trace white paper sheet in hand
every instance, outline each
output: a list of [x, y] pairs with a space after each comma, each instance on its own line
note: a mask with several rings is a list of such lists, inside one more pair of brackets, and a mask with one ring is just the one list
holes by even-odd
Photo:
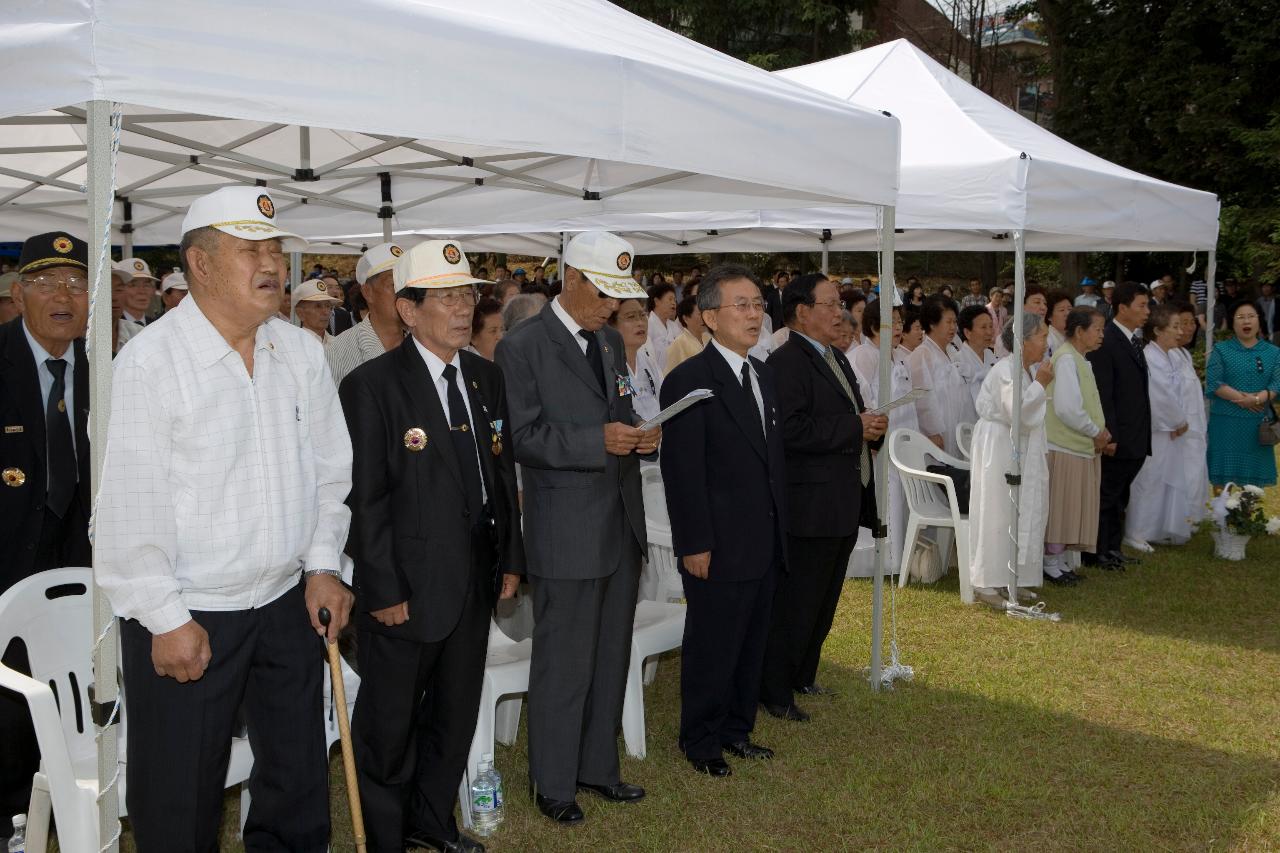
[[914, 389], [899, 398], [884, 405], [868, 411], [869, 414], [886, 414], [899, 407], [914, 402], [929, 393], [924, 389]]
[[660, 425], [696, 403], [714, 396], [714, 392], [709, 389], [695, 389], [676, 402], [664, 409], [652, 418], [639, 425], [638, 429], [645, 430]]

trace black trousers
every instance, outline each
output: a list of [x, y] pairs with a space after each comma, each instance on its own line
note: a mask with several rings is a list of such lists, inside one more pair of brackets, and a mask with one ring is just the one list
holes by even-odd
[[402, 853], [407, 832], [417, 830], [446, 841], [459, 836], [453, 812], [476, 724], [485, 666], [490, 621], [489, 590], [492, 580], [492, 560], [485, 566], [473, 565], [469, 589], [457, 624], [443, 641], [425, 643], [402, 639], [362, 628], [357, 632], [361, 681], [351, 728], [369, 851]]
[[759, 701], [770, 705], [787, 706], [793, 703], [793, 691], [815, 682], [822, 646], [832, 626], [849, 559], [857, 538], [857, 533], [843, 537], [806, 537], [788, 536], [788, 574], [780, 579], [776, 587]]
[[531, 577], [535, 620], [528, 701], [530, 778], [538, 793], [555, 800], [573, 800], [579, 783], [609, 785], [620, 781], [617, 739], [622, 713], [638, 589], [640, 554], [627, 530], [616, 570], [606, 577], [578, 580]]
[[141, 853], [206, 853], [217, 850], [232, 731], [242, 705], [255, 763], [248, 783], [252, 802], [243, 833], [246, 851], [326, 851], [329, 842], [328, 771], [323, 723], [321, 680], [325, 660], [323, 642], [310, 626], [301, 584], [276, 600], [255, 610], [192, 612], [192, 616], [208, 633], [213, 657], [202, 679], [183, 684], [155, 673], [151, 658], [152, 635], [135, 620], [122, 621], [121, 634], [129, 731], [127, 761], [127, 807], [137, 848]]
[[681, 572], [687, 604], [681, 659], [681, 707], [679, 745], [690, 760], [720, 759], [724, 745], [748, 740], [754, 728], [765, 651], [778, 572], [772, 567], [762, 578], [747, 581], [725, 582], [703, 580]]
[[[4, 816], [28, 812], [32, 778], [39, 765], [39, 752], [26, 701], [16, 694], [0, 690], [0, 815], [0, 838], [8, 838], [12, 832], [12, 823]], [[33, 572], [63, 567], [89, 567], [91, 560], [91, 552], [87, 536], [87, 522], [78, 493], [73, 499], [66, 515], [60, 519], [46, 509], [43, 513], [33, 566]], [[25, 644], [16, 641], [7, 649], [0, 649], [4, 664], [24, 674], [30, 674]], [[1, 581], [1, 594], [9, 586]], [[5, 578], [5, 570], [0, 566], [0, 578]], [[13, 583], [22, 578], [12, 578]]]
[[1125, 526], [1125, 515], [1130, 496], [1130, 487], [1145, 461], [1145, 457], [1135, 459], [1110, 457], [1103, 455], [1101, 465], [1100, 498], [1098, 536], [1096, 551], [1098, 555], [1120, 550]]

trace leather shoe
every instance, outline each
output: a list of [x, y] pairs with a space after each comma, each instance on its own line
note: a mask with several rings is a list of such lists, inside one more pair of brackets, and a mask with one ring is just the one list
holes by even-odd
[[724, 777], [732, 774], [732, 769], [723, 758], [715, 758], [711, 759], [689, 759], [691, 765], [696, 772], [703, 773], [715, 777]]
[[768, 714], [776, 718], [800, 722], [806, 722], [810, 720], [810, 715], [793, 703], [785, 706], [765, 704], [763, 706]]
[[612, 785], [593, 785], [578, 781], [577, 788], [581, 791], [590, 791], [611, 802], [633, 802], [644, 798], [646, 792], [642, 787], [620, 781]]
[[1062, 576], [1070, 579], [1076, 583], [1086, 580], [1087, 576], [1073, 570], [1062, 571]]
[[832, 696], [836, 695], [835, 691], [818, 684], [816, 682], [798, 689], [794, 692], [804, 695], [815, 696]]
[[563, 801], [546, 797], [541, 794], [536, 794], [535, 798], [538, 809], [543, 815], [560, 824], [569, 825], [580, 823], [584, 820], [584, 815], [580, 807], [575, 800]]
[[478, 841], [460, 832], [457, 839], [450, 841], [439, 839], [420, 831], [415, 831], [405, 837], [404, 844], [407, 849], [420, 848], [441, 851], [445, 853], [484, 853], [485, 849], [484, 845]]
[[1141, 560], [1137, 558], [1126, 555], [1118, 550], [1108, 552], [1106, 556], [1110, 561], [1122, 564], [1140, 564]]
[[1124, 572], [1126, 569], [1125, 565], [1121, 562], [1108, 559], [1103, 559], [1092, 566], [1105, 571], [1116, 572]]
[[775, 756], [773, 750], [753, 743], [747, 740], [724, 745], [724, 750], [740, 758], [747, 759], [771, 759]]
[[1063, 573], [1056, 577], [1050, 576], [1046, 574], [1043, 578], [1049, 583], [1058, 586], [1075, 586], [1079, 581], [1072, 575]]

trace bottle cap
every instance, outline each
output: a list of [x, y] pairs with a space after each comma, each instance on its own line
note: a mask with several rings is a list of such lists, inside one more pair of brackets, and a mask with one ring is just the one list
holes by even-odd
[[25, 813], [12, 816], [12, 822], [15, 828], [25, 827], [27, 820]]

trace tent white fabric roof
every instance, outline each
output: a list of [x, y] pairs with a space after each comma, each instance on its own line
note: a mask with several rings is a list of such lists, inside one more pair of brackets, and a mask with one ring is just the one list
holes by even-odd
[[[822, 62], [774, 73], [868, 109], [889, 111], [902, 122], [901, 184], [896, 214], [898, 250], [1012, 250], [1011, 231], [1023, 230], [1028, 251], [1122, 251], [1205, 250], [1217, 244], [1218, 200], [1212, 194], [1159, 181], [1106, 161], [1065, 141], [968, 84], [906, 41], [899, 40]], [[875, 250], [877, 241], [873, 208], [815, 208], [609, 216], [602, 220], [510, 221], [483, 229], [489, 238], [470, 237], [477, 248], [495, 247], [499, 234], [531, 234], [605, 227], [624, 232], [640, 253], [819, 250], [824, 228], [830, 231], [828, 250]], [[846, 159], [860, 159], [860, 147], [852, 143], [843, 154]]]
[[[19, 240], [42, 229], [71, 228], [85, 219], [83, 103], [97, 98], [125, 104], [116, 184], [131, 203], [136, 243], [176, 243], [182, 212], [191, 198], [222, 184], [264, 179], [276, 195], [286, 224], [304, 234], [381, 232], [382, 173], [389, 173], [395, 229], [483, 226], [498, 220], [546, 220], [645, 211], [781, 208], [799, 204], [894, 203], [897, 183], [898, 121], [836, 100], [715, 52], [600, 0], [431, 0], [183, 0], [53, 0], [18, 3], [0, 27], [0, 240]], [[857, 140], [858, 158], [844, 157], [850, 139]]]

